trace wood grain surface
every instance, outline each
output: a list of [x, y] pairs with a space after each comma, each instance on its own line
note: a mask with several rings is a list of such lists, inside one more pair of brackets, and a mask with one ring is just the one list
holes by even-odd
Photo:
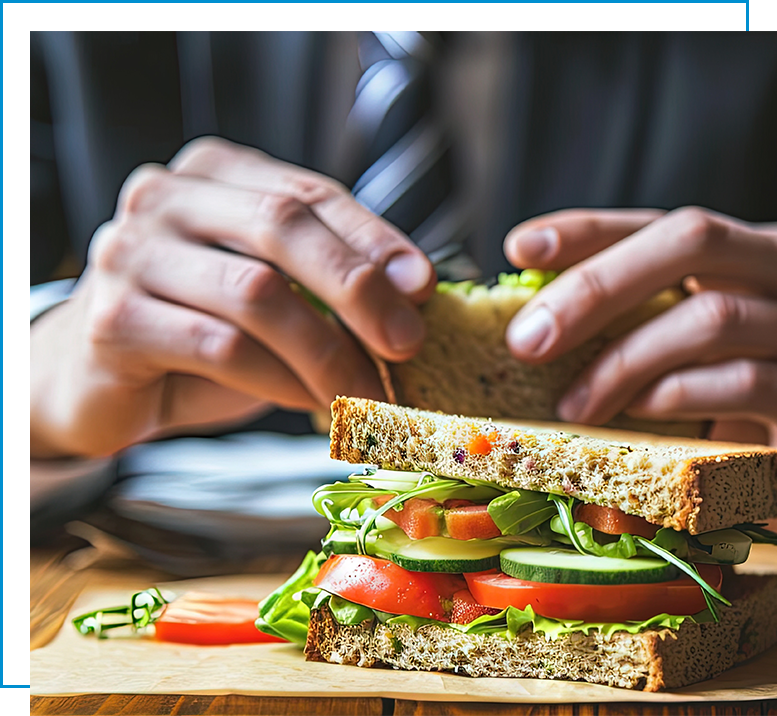
[[[71, 696], [31, 696], [30, 714], [107, 715], [174, 715], [185, 716], [197, 714], [336, 714], [346, 716], [411, 716], [471, 716], [477, 714], [496, 716], [611, 716], [618, 714], [648, 716], [700, 716], [768, 714], [777, 716], [777, 700], [738, 702], [653, 705], [623, 703], [595, 704], [560, 704], [550, 705], [440, 702], [374, 698], [301, 698], [293, 696], [278, 698], [238, 695], [215, 696], [195, 695], [151, 695], [90, 694]], [[31, 649], [40, 648], [49, 642], [60, 628], [75, 599], [87, 584], [122, 587], [130, 591], [138, 584], [164, 582], [172, 576], [144, 566], [127, 554], [85, 550], [73, 551], [74, 543], [63, 543], [55, 550], [31, 549], [31, 572], [30, 637]], [[257, 572], [278, 573], [278, 560], [268, 559], [266, 565], [252, 565]]]

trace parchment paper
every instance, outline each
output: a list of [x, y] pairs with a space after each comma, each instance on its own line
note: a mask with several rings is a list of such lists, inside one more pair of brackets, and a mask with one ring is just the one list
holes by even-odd
[[[49, 645], [31, 653], [31, 693], [64, 695], [96, 693], [151, 694], [242, 694], [280, 697], [292, 695], [307, 697], [378, 697], [416, 700], [536, 703], [732, 701], [777, 698], [777, 647], [712, 680], [675, 691], [655, 694], [573, 682], [499, 678], [473, 678], [448, 674], [373, 669], [306, 662], [301, 651], [291, 645], [279, 644], [200, 647], [168, 644], [148, 639], [129, 638], [102, 640], [80, 636], [70, 624], [70, 617], [98, 608], [127, 603], [128, 591], [91, 588], [82, 594], [59, 634]], [[271, 590], [281, 578], [263, 577], [237, 577], [194, 580], [164, 585], [178, 592], [195, 589], [259, 599]]]

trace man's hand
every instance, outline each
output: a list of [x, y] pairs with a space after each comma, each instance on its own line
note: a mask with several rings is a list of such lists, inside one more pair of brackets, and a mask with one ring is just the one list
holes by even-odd
[[[379, 356], [399, 362], [412, 356], [423, 341], [424, 325], [415, 305], [429, 297], [434, 285], [434, 270], [424, 255], [401, 232], [357, 203], [346, 189], [329, 178], [273, 159], [259, 151], [210, 137], [189, 143], [168, 166], [146, 165], [135, 170], [122, 188], [114, 218], [95, 232], [86, 270], [69, 301], [38, 320], [32, 327], [31, 446], [32, 456], [106, 455], [127, 445], [187, 426], [232, 422], [272, 404], [305, 410], [327, 405], [337, 393], [382, 398], [383, 392], [374, 365], [350, 332]], [[325, 317], [291, 287], [289, 279], [305, 287], [332, 309], [347, 328]]]
[[541, 363], [553, 359], [598, 333], [610, 321], [667, 287], [685, 285], [691, 297], [610, 345], [576, 382], [559, 404], [558, 413], [564, 420], [600, 424], [624, 410], [633, 415], [657, 419], [752, 419], [769, 427], [772, 442], [777, 443], [777, 226], [748, 224], [701, 208], [684, 208], [668, 213], [646, 210], [569, 210], [543, 216], [516, 227], [505, 240], [505, 254], [516, 266], [566, 270], [519, 313], [508, 328], [507, 342], [515, 356], [530, 363]]

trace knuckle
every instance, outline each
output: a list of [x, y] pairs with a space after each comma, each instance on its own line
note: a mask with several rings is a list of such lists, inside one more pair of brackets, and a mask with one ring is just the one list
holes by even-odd
[[134, 214], [151, 211], [158, 206], [164, 195], [169, 175], [168, 171], [160, 165], [152, 164], [144, 164], [132, 171], [125, 182], [120, 192], [118, 204], [121, 213]]
[[297, 222], [309, 213], [306, 206], [295, 197], [270, 194], [261, 196], [258, 200], [257, 214], [264, 218], [266, 222], [273, 226], [287, 226]]
[[680, 374], [675, 373], [670, 375], [662, 382], [661, 389], [659, 394], [661, 403], [660, 408], [667, 412], [674, 412], [680, 410], [689, 403], [689, 390], [684, 377]]
[[361, 301], [369, 291], [374, 291], [376, 286], [380, 286], [385, 279], [384, 275], [376, 265], [368, 262], [363, 262], [347, 268], [343, 276], [342, 285], [342, 296], [345, 301], [350, 304], [354, 304]]
[[215, 136], [203, 136], [192, 140], [185, 145], [174, 158], [171, 163], [172, 170], [176, 172], [199, 171], [209, 171], [215, 169], [232, 156], [234, 146], [228, 140]]
[[116, 342], [125, 331], [133, 310], [133, 300], [129, 293], [122, 293], [110, 300], [103, 301], [93, 308], [86, 323], [86, 337], [88, 342], [95, 346], [105, 345]]
[[603, 283], [598, 273], [588, 265], [582, 264], [575, 269], [574, 274], [574, 279], [577, 285], [573, 287], [573, 295], [579, 296], [587, 305], [597, 305], [606, 301], [608, 297], [608, 292]]
[[370, 261], [376, 264], [384, 264], [400, 249], [406, 249], [407, 245], [397, 234], [395, 230], [380, 219], [374, 216], [355, 226], [343, 237], [356, 251], [368, 257]]
[[285, 279], [276, 271], [266, 264], [258, 262], [253, 262], [248, 265], [232, 271], [225, 272], [223, 279], [223, 289], [233, 296], [243, 311], [250, 310], [253, 306], [272, 300], [286, 284]]
[[132, 231], [124, 222], [119, 222], [114, 220], [105, 223], [99, 227], [93, 236], [89, 246], [88, 257], [88, 264], [99, 270], [113, 272], [123, 266], [129, 246], [133, 243], [131, 239]]
[[747, 398], [753, 398], [761, 395], [766, 387], [766, 382], [764, 372], [761, 365], [755, 361], [745, 360], [735, 361], [733, 368], [735, 388], [736, 393]]
[[715, 291], [706, 291], [692, 298], [696, 303], [699, 319], [701, 323], [714, 338], [726, 334], [741, 324], [743, 320], [740, 301], [733, 295]]
[[229, 325], [217, 325], [207, 319], [195, 320], [191, 325], [190, 330], [194, 342], [196, 357], [201, 361], [208, 364], [224, 366], [232, 366], [238, 361], [245, 347], [246, 339], [243, 333], [236, 327]]
[[705, 209], [694, 206], [686, 206], [669, 213], [669, 215], [679, 228], [679, 233], [686, 248], [695, 253], [702, 252], [708, 250], [718, 243], [721, 236], [720, 225], [713, 215]]
[[313, 205], [351, 196], [347, 188], [339, 182], [326, 176], [310, 174], [298, 176], [291, 181], [290, 190], [291, 195], [303, 203], [309, 205]]

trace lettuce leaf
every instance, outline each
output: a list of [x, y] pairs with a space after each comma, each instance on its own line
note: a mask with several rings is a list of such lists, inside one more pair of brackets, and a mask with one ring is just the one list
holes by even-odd
[[[506, 639], [514, 639], [528, 624], [534, 632], [543, 633], [547, 641], [554, 641], [563, 635], [575, 632], [587, 633], [597, 630], [608, 636], [618, 631], [624, 631], [634, 634], [650, 628], [666, 628], [677, 629], [684, 621], [701, 622], [710, 621], [711, 617], [707, 611], [691, 616], [671, 615], [664, 613], [640, 622], [606, 623], [594, 623], [577, 620], [564, 621], [543, 617], [535, 613], [530, 605], [524, 610], [513, 607], [509, 607], [495, 615], [484, 615], [465, 625], [447, 623], [431, 619], [407, 615], [395, 615], [388, 613], [370, 610], [365, 607], [361, 607], [386, 626], [407, 625], [414, 630], [429, 625], [456, 630], [465, 634], [500, 635]], [[342, 624], [355, 624], [363, 622], [366, 617], [359, 615], [360, 621], [341, 621], [332, 606], [333, 599], [346, 602], [333, 596], [329, 600], [330, 609], [338, 622]], [[350, 612], [343, 610], [342, 614], [349, 620]], [[327, 603], [325, 598], [318, 605]]]
[[310, 590], [313, 586], [313, 580], [326, 558], [323, 554], [310, 551], [294, 574], [282, 585], [259, 604], [259, 616], [255, 623], [257, 628], [262, 632], [285, 639], [301, 646], [305, 645], [310, 616], [310, 607], [302, 597], [303, 590]]
[[517, 489], [497, 497], [488, 503], [488, 513], [496, 525], [504, 535], [519, 535], [524, 534], [540, 526], [557, 514], [556, 506], [548, 502], [546, 493]]

